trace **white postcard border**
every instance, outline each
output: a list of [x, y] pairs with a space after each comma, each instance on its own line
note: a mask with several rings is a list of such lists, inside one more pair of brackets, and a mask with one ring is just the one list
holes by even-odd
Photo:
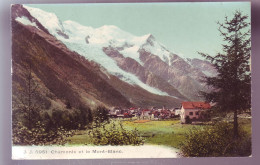
[[12, 147], [12, 159], [17, 160], [22, 160], [29, 159], [27, 160], [49, 159], [104, 159], [131, 158], [177, 158], [179, 157], [177, 149], [170, 148], [170, 147], [154, 145], [144, 145], [140, 146], [72, 146], [15, 146]]

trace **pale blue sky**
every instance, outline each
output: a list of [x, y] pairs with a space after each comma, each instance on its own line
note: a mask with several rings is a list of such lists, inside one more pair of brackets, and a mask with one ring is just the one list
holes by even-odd
[[214, 55], [221, 50], [222, 39], [219, 35], [217, 21], [223, 22], [226, 15], [231, 18], [236, 10], [240, 10], [245, 14], [250, 16], [250, 2], [226, 2], [202, 3], [196, 2], [198, 3], [134, 3], [128, 4], [124, 3], [118, 4], [44, 4], [30, 5], [30, 6], [39, 8], [49, 12], [55, 13], [61, 21], [70, 20], [76, 21], [83, 25], [90, 26], [96, 28], [105, 25], [113, 25], [117, 26], [123, 30], [138, 36], [144, 35], [150, 33], [154, 35], [157, 40], [163, 44], [170, 50], [189, 58], [197, 57], [202, 58], [196, 53], [198, 51]]

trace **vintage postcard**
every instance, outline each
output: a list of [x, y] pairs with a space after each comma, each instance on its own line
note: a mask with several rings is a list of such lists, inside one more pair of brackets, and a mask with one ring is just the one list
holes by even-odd
[[121, 3], [43, 4], [11, 4], [12, 46], [12, 159], [90, 159], [113, 158], [170, 158], [193, 157], [248, 157], [252, 155], [251, 128], [251, 21], [250, 2], [216, 2], [182, 3]]

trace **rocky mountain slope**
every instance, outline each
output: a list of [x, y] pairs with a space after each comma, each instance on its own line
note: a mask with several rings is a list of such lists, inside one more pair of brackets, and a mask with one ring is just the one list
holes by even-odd
[[[37, 9], [29, 8], [25, 8], [21, 5], [12, 5], [12, 53], [13, 101], [19, 101], [19, 94], [21, 90], [26, 90], [28, 65], [32, 74], [34, 83], [38, 85], [37, 92], [37, 99], [44, 104], [46, 109], [51, 108], [65, 108], [68, 101], [74, 107], [87, 106], [93, 108], [99, 105], [103, 105], [108, 107], [117, 106], [125, 107], [136, 106], [164, 106], [173, 107], [178, 106], [182, 100], [188, 100], [175, 87], [156, 74], [147, 69], [140, 64], [139, 61], [129, 57], [122, 57], [119, 46], [111, 44], [107, 45], [107, 41], [103, 42], [96, 37], [83, 34], [87, 30], [88, 32], [100, 30], [96, 34], [102, 35], [102, 29], [97, 29], [85, 28], [69, 21], [61, 23], [55, 15], [44, 13], [45, 17], [41, 17], [41, 13]], [[126, 32], [124, 37], [128, 37]], [[108, 36], [102, 38], [108, 37], [110, 41], [112, 40]], [[54, 20], [54, 22], [46, 23]]]

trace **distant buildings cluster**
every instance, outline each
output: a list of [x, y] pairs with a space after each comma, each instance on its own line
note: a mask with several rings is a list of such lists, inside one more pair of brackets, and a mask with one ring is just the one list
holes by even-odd
[[167, 119], [171, 118], [176, 117], [175, 113], [175, 109], [157, 108], [154, 107], [150, 109], [145, 109], [137, 107], [132, 107], [128, 109], [124, 109], [117, 107], [111, 110], [110, 110], [109, 114], [111, 118], [130, 118], [135, 117], [138, 119], [148, 119], [152, 120]]
[[148, 109], [147, 108], [133, 107], [126, 109], [121, 108], [119, 107], [115, 107], [109, 111], [109, 116], [112, 118], [130, 118], [134, 117], [140, 120], [160, 120], [173, 118], [177, 117], [181, 117], [180, 118], [181, 123], [187, 123], [198, 120], [202, 120], [209, 117], [207, 115], [206, 111], [212, 107], [209, 103], [201, 102], [182, 102], [182, 104], [177, 108], [168, 109], [164, 107], [163, 108], [159, 108], [155, 107]]

